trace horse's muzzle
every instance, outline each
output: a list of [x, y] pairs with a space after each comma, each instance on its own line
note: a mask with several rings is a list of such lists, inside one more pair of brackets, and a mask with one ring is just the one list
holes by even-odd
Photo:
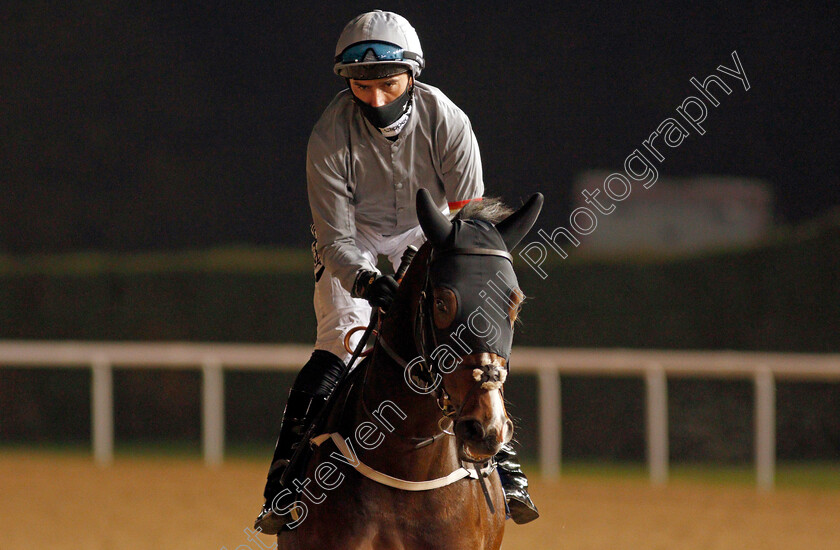
[[513, 424], [511, 420], [506, 418], [500, 430], [494, 427], [486, 429], [482, 423], [475, 418], [462, 418], [455, 424], [454, 431], [457, 439], [461, 444], [460, 454], [463, 460], [471, 462], [484, 462], [496, 454], [503, 444], [507, 443], [511, 440], [513, 433]]
[[453, 429], [459, 448], [459, 453], [462, 460], [474, 462], [484, 462], [496, 454], [502, 445], [510, 441], [513, 435], [513, 424], [506, 413], [502, 390], [506, 371], [505, 366], [506, 360], [498, 355], [484, 352], [472, 354], [461, 358], [458, 371], [447, 379], [447, 391], [460, 406], [456, 405], [456, 421]]

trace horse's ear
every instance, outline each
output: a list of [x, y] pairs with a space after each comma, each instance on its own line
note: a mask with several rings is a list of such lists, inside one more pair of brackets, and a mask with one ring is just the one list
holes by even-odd
[[496, 228], [501, 235], [509, 251], [513, 249], [531, 229], [540, 213], [543, 204], [544, 198], [541, 193], [536, 193], [518, 210], [497, 224]]
[[419, 223], [425, 235], [434, 247], [440, 248], [445, 246], [453, 229], [452, 225], [448, 218], [439, 211], [433, 201], [429, 193], [426, 189], [422, 188], [418, 190], [416, 197], [416, 209]]

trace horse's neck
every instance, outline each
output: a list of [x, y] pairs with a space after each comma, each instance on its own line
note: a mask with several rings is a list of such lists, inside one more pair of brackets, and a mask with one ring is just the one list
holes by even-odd
[[[377, 345], [370, 363], [360, 366], [367, 372], [360, 372], [348, 398], [346, 413], [341, 420], [341, 433], [346, 437], [355, 437], [358, 443], [360, 458], [370, 466], [395, 477], [417, 480], [430, 479], [446, 475], [459, 466], [453, 438], [446, 436], [421, 449], [415, 449], [418, 442], [441, 433], [438, 423], [442, 416], [433, 395], [420, 393], [411, 388], [405, 379], [404, 368], [388, 355], [381, 345]], [[383, 323], [381, 338], [386, 339], [387, 345], [408, 363], [418, 355], [413, 339], [411, 317], [404, 315], [393, 315]]]
[[[358, 388], [361, 411], [366, 416], [381, 406], [398, 408], [399, 417], [394, 432], [405, 437], [424, 437], [438, 433], [437, 422], [441, 415], [434, 396], [430, 394], [424, 394], [411, 387], [406, 379], [405, 368], [401, 365], [386, 352], [382, 345], [377, 343], [374, 354]], [[399, 322], [395, 323], [392, 318], [383, 323], [381, 338], [385, 339], [387, 346], [407, 364], [419, 355], [414, 344], [411, 323]]]

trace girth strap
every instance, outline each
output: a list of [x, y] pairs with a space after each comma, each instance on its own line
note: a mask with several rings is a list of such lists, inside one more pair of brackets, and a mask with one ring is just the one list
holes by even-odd
[[345, 441], [337, 431], [329, 434], [323, 434], [311, 439], [312, 443], [319, 446], [328, 439], [332, 441], [341, 453], [356, 470], [365, 477], [384, 485], [405, 491], [422, 491], [431, 490], [443, 487], [465, 478], [478, 479], [480, 474], [482, 478], [489, 476], [496, 467], [494, 462], [484, 468], [472, 470], [462, 467], [457, 469], [445, 477], [419, 482], [399, 479], [377, 471], [365, 464], [349, 450]]

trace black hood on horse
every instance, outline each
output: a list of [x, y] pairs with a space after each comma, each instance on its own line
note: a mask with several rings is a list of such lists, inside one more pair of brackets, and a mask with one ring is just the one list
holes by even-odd
[[492, 353], [507, 361], [510, 357], [513, 334], [513, 324], [524, 296], [520, 290], [509, 253], [531, 228], [540, 212], [543, 196], [537, 193], [521, 208], [497, 224], [481, 219], [463, 219], [459, 217], [452, 221], [438, 211], [427, 191], [421, 188], [417, 195], [417, 210], [419, 222], [432, 248], [425, 291], [432, 294], [430, 317], [434, 320], [434, 343], [448, 343], [461, 355], [480, 353]]

